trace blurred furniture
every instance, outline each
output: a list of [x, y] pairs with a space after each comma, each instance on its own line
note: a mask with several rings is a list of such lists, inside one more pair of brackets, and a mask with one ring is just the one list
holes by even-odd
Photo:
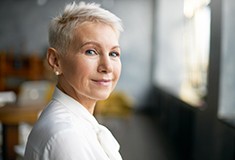
[[0, 107], [1, 107], [8, 103], [14, 103], [16, 100], [16, 94], [12, 91], [0, 91]]
[[32, 124], [37, 120], [39, 114], [45, 105], [45, 104], [30, 106], [21, 106], [17, 104], [8, 104], [0, 109], [0, 121], [2, 124], [2, 131], [3, 143], [2, 147], [3, 159], [6, 160], [15, 160], [16, 158], [16, 154], [13, 147], [19, 143], [19, 132], [18, 128], [21, 123], [24, 122]]
[[[39, 115], [42, 110], [46, 105], [51, 98], [54, 90], [55, 85], [52, 81], [42, 80], [40, 81], [29, 81], [23, 82], [19, 88], [19, 95], [16, 103], [12, 104], [8, 104], [1, 108], [0, 109], [0, 121], [2, 124], [3, 147], [2, 145], [3, 159], [6, 160], [15, 160], [17, 156], [16, 155], [15, 148], [22, 144], [23, 148], [19, 148], [24, 151], [24, 147], [27, 141], [20, 142], [20, 134], [19, 129], [23, 124], [33, 125], [37, 119]], [[26, 135], [22, 138], [27, 139], [27, 135]]]
[[129, 116], [133, 111], [133, 103], [131, 99], [126, 93], [119, 91], [114, 91], [109, 97], [108, 99], [100, 101], [97, 102], [96, 105], [94, 113], [95, 116], [111, 116], [122, 117]]
[[27, 81], [34, 80], [38, 80], [45, 79], [45, 75], [44, 73], [45, 69], [44, 60], [36, 54], [30, 54], [26, 55], [22, 54], [17, 54], [2, 52], [0, 52], [0, 91], [14, 91], [18, 93], [19, 86], [20, 86], [22, 82]]

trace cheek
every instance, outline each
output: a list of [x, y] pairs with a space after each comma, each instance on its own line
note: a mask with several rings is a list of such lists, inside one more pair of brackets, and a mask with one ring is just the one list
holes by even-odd
[[80, 82], [85, 80], [96, 71], [96, 63], [91, 63], [91, 62], [84, 59], [80, 59], [78, 60], [73, 60], [68, 63], [66, 68], [67, 76], [68, 76], [67, 78], [69, 77], [71, 81], [80, 81]]
[[119, 79], [121, 72], [122, 66], [120, 61], [119, 63], [115, 64], [114, 69], [114, 73], [117, 79]]
[[64, 60], [62, 64], [62, 71], [65, 77], [69, 78], [70, 77], [74, 77], [78, 74], [75, 73], [80, 72], [78, 71], [82, 69], [81, 68], [79, 60], [74, 59], [76, 58], [71, 59], [71, 58], [69, 59], [64, 59]]
[[76, 64], [72, 61], [67, 61], [62, 64], [63, 73], [66, 75], [64, 76], [68, 75], [73, 74], [73, 71], [74, 73], [77, 69]]

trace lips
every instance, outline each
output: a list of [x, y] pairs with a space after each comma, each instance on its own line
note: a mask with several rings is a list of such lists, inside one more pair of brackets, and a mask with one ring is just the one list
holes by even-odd
[[97, 80], [91, 80], [94, 82], [98, 85], [105, 86], [109, 86], [111, 84], [112, 80], [110, 79], [99, 79]]

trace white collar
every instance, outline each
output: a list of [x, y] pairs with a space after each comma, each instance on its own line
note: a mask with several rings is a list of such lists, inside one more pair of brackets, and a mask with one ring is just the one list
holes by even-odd
[[99, 124], [93, 115], [82, 105], [77, 101], [70, 96], [61, 91], [60, 89], [56, 87], [54, 93], [53, 98], [63, 104], [66, 108], [70, 110], [79, 117], [81, 117], [87, 121], [96, 129]]
[[71, 97], [64, 93], [59, 89], [56, 87], [54, 92], [53, 99], [57, 100], [74, 113], [83, 118], [91, 124], [95, 131], [97, 135], [97, 137], [102, 147], [110, 159], [111, 160], [122, 160], [121, 156], [119, 153], [120, 146], [119, 145], [115, 138], [113, 136], [111, 132], [104, 126], [99, 124], [98, 122], [92, 114], [83, 106], [77, 101]]

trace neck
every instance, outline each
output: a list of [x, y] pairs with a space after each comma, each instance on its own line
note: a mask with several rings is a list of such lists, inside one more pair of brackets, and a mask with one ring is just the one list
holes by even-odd
[[78, 96], [77, 92], [73, 89], [69, 89], [66, 87], [64, 87], [59, 84], [57, 84], [57, 87], [63, 92], [77, 101], [84, 107], [93, 115], [96, 103], [96, 101], [91, 99], [84, 96]]
[[94, 114], [95, 104], [96, 106], [96, 101], [93, 101], [92, 99], [92, 101], [88, 99], [89, 100], [84, 99], [80, 100], [73, 97], [75, 100], [76, 100], [83, 106], [93, 115]]

